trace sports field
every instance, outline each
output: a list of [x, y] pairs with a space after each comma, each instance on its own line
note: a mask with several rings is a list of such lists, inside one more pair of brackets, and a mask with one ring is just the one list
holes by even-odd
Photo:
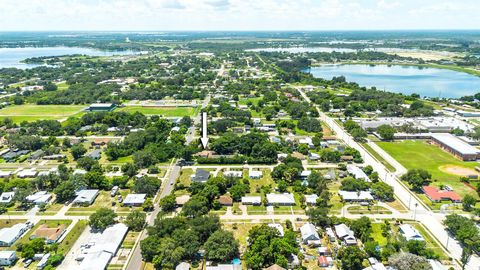
[[[476, 196], [476, 192], [459, 181], [460, 175], [458, 174], [452, 174], [453, 171], [469, 171], [474, 172], [474, 168], [480, 165], [478, 162], [465, 162], [458, 159], [449, 153], [442, 150], [436, 146], [428, 144], [426, 141], [418, 140], [404, 140], [406, 141], [388, 142], [377, 142], [378, 145], [403, 165], [406, 169], [424, 169], [429, 171], [432, 175], [434, 182], [431, 184], [437, 186], [444, 185], [449, 185], [462, 196], [468, 193]], [[452, 170], [453, 167], [457, 170]]]
[[152, 107], [132, 106], [128, 106], [124, 107], [118, 109], [121, 111], [130, 112], [128, 113], [138, 112], [142, 113], [146, 115], [161, 115], [167, 117], [175, 117], [192, 116], [196, 113], [197, 109], [198, 108], [190, 107]]
[[24, 121], [47, 120], [57, 120], [61, 119], [66, 118], [82, 111], [87, 106], [83, 105], [37, 105], [27, 104], [25, 105], [18, 105], [10, 106], [0, 109], [0, 119], [11, 118], [14, 122], [19, 123]]

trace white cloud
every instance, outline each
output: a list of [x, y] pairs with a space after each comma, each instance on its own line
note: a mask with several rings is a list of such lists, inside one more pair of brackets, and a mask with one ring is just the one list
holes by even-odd
[[450, 0], [342, 0], [15, 0], [0, 0], [0, 30], [264, 30], [279, 29], [283, 30], [374, 29], [451, 28], [480, 28], [478, 17], [480, 7], [475, 0], [464, 0], [460, 1]]

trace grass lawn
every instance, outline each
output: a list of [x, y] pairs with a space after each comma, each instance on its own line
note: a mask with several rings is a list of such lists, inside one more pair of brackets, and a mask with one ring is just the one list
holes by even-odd
[[393, 142], [377, 142], [378, 145], [408, 169], [424, 169], [430, 172], [434, 180], [431, 184], [438, 187], [441, 185], [449, 185], [458, 193], [463, 197], [467, 194], [471, 194], [478, 197], [475, 191], [474, 191], [459, 181], [460, 176], [448, 173], [441, 170], [441, 166], [456, 166], [469, 169], [473, 169], [480, 164], [476, 162], [465, 162], [458, 159], [434, 145], [430, 145], [426, 141], [416, 140], [405, 140], [407, 141]]
[[92, 213], [101, 208], [112, 208], [112, 202], [117, 200], [116, 199], [116, 198], [110, 196], [110, 192], [101, 190], [99, 193], [98, 197], [97, 197], [92, 205], [84, 207], [80, 206], [73, 206], [69, 208], [66, 214], [69, 215], [75, 215], [76, 213], [80, 213], [83, 215], [87, 215]]
[[256, 226], [260, 226], [262, 224], [242, 223], [229, 223], [225, 224], [222, 224], [222, 228], [225, 230], [230, 231], [234, 234], [235, 240], [236, 238], [239, 242], [241, 247], [241, 249], [246, 249], [247, 241], [248, 234], [251, 229]]
[[64, 90], [68, 89], [68, 83], [67, 85], [66, 81], [61, 81], [63, 82], [57, 83], [57, 86], [58, 90]]
[[362, 143], [361, 145], [372, 155], [386, 167], [390, 172], [394, 172], [396, 171], [394, 167], [389, 163], [379, 154], [374, 150], [366, 143]]
[[136, 112], [140, 112], [146, 115], [161, 115], [167, 117], [175, 117], [192, 116], [197, 112], [197, 108], [191, 107], [152, 107], [132, 106], [129, 106], [125, 107], [119, 108], [120, 111], [123, 111], [131, 113]]
[[3, 219], [1, 220], [0, 221], [0, 228], [7, 228], [19, 223], [24, 223], [28, 220], [24, 219], [13, 219], [9, 220], [7, 219]]
[[382, 235], [382, 224], [384, 223], [372, 223], [372, 229], [371, 236], [375, 242], [376, 241], [380, 246], [384, 246], [388, 243], [388, 239]]
[[65, 254], [70, 250], [73, 245], [77, 240], [80, 236], [87, 226], [88, 222], [87, 220], [79, 220], [74, 226], [72, 229], [63, 240], [59, 245], [58, 253], [59, 252]]
[[247, 105], [248, 101], [249, 101], [253, 102], [251, 103], [257, 106], [259, 101], [263, 99], [263, 97], [257, 97], [253, 98], [247, 98], [241, 99], [238, 101], [239, 105]]
[[24, 121], [47, 120], [56, 120], [68, 117], [77, 113], [87, 106], [81, 105], [42, 105], [26, 104], [24, 105], [18, 105], [10, 106], [0, 109], [0, 119], [10, 118], [16, 123], [20, 123]]
[[348, 208], [348, 212], [352, 214], [389, 214], [393, 213], [389, 210], [381, 206], [377, 206], [375, 205], [370, 207], [370, 211], [367, 206], [363, 206], [357, 205], [359, 206], [352, 206]]
[[[249, 179], [250, 187], [250, 193], [252, 193], [248, 195], [260, 195], [260, 189], [261, 187], [271, 185], [272, 189], [275, 187], [275, 183], [272, 178], [271, 175], [271, 171], [268, 169], [264, 169], [262, 170], [263, 174], [263, 177], [259, 179]], [[244, 175], [248, 175], [248, 171], [246, 170], [245, 169], [244, 174]]]

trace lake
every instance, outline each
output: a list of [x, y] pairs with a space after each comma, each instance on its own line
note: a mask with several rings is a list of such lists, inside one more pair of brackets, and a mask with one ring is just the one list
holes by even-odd
[[465, 73], [444, 69], [419, 67], [415, 66], [385, 65], [373, 65], [337, 64], [330, 64], [311, 68], [304, 71], [311, 73], [314, 77], [328, 79], [332, 79], [332, 77], [345, 76], [348, 82], [355, 82], [362, 86], [370, 87], [374, 86], [378, 89], [401, 93], [408, 95], [414, 93], [418, 94], [423, 97], [439, 97], [456, 98], [468, 95], [472, 95], [480, 91], [480, 77]]
[[125, 55], [130, 55], [135, 54], [140, 52], [128, 51], [104, 51], [90, 48], [74, 47], [28, 47], [24, 48], [0, 48], [0, 68], [9, 68], [11, 67], [23, 69], [27, 68], [31, 68], [39, 66], [38, 64], [31, 64], [21, 63], [22, 60], [33, 57], [54, 56], [77, 54], [93, 56], [102, 56]]
[[341, 48], [321, 47], [287, 47], [283, 48], [264, 48], [250, 49], [245, 51], [260, 52], [281, 52], [296, 53], [300, 53], [313, 52], [311, 53], [319, 52], [323, 52], [330, 53], [335, 51], [336, 52], [355, 52], [358, 50], [346, 48]]

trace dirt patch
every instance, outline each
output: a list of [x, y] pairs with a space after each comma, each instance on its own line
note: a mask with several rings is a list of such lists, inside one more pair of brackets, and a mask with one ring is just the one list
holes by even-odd
[[443, 165], [445, 166], [440, 166], [439, 169], [444, 172], [447, 173], [460, 176], [464, 176], [475, 175], [479, 176], [480, 175], [476, 170], [469, 168], [453, 165]]

